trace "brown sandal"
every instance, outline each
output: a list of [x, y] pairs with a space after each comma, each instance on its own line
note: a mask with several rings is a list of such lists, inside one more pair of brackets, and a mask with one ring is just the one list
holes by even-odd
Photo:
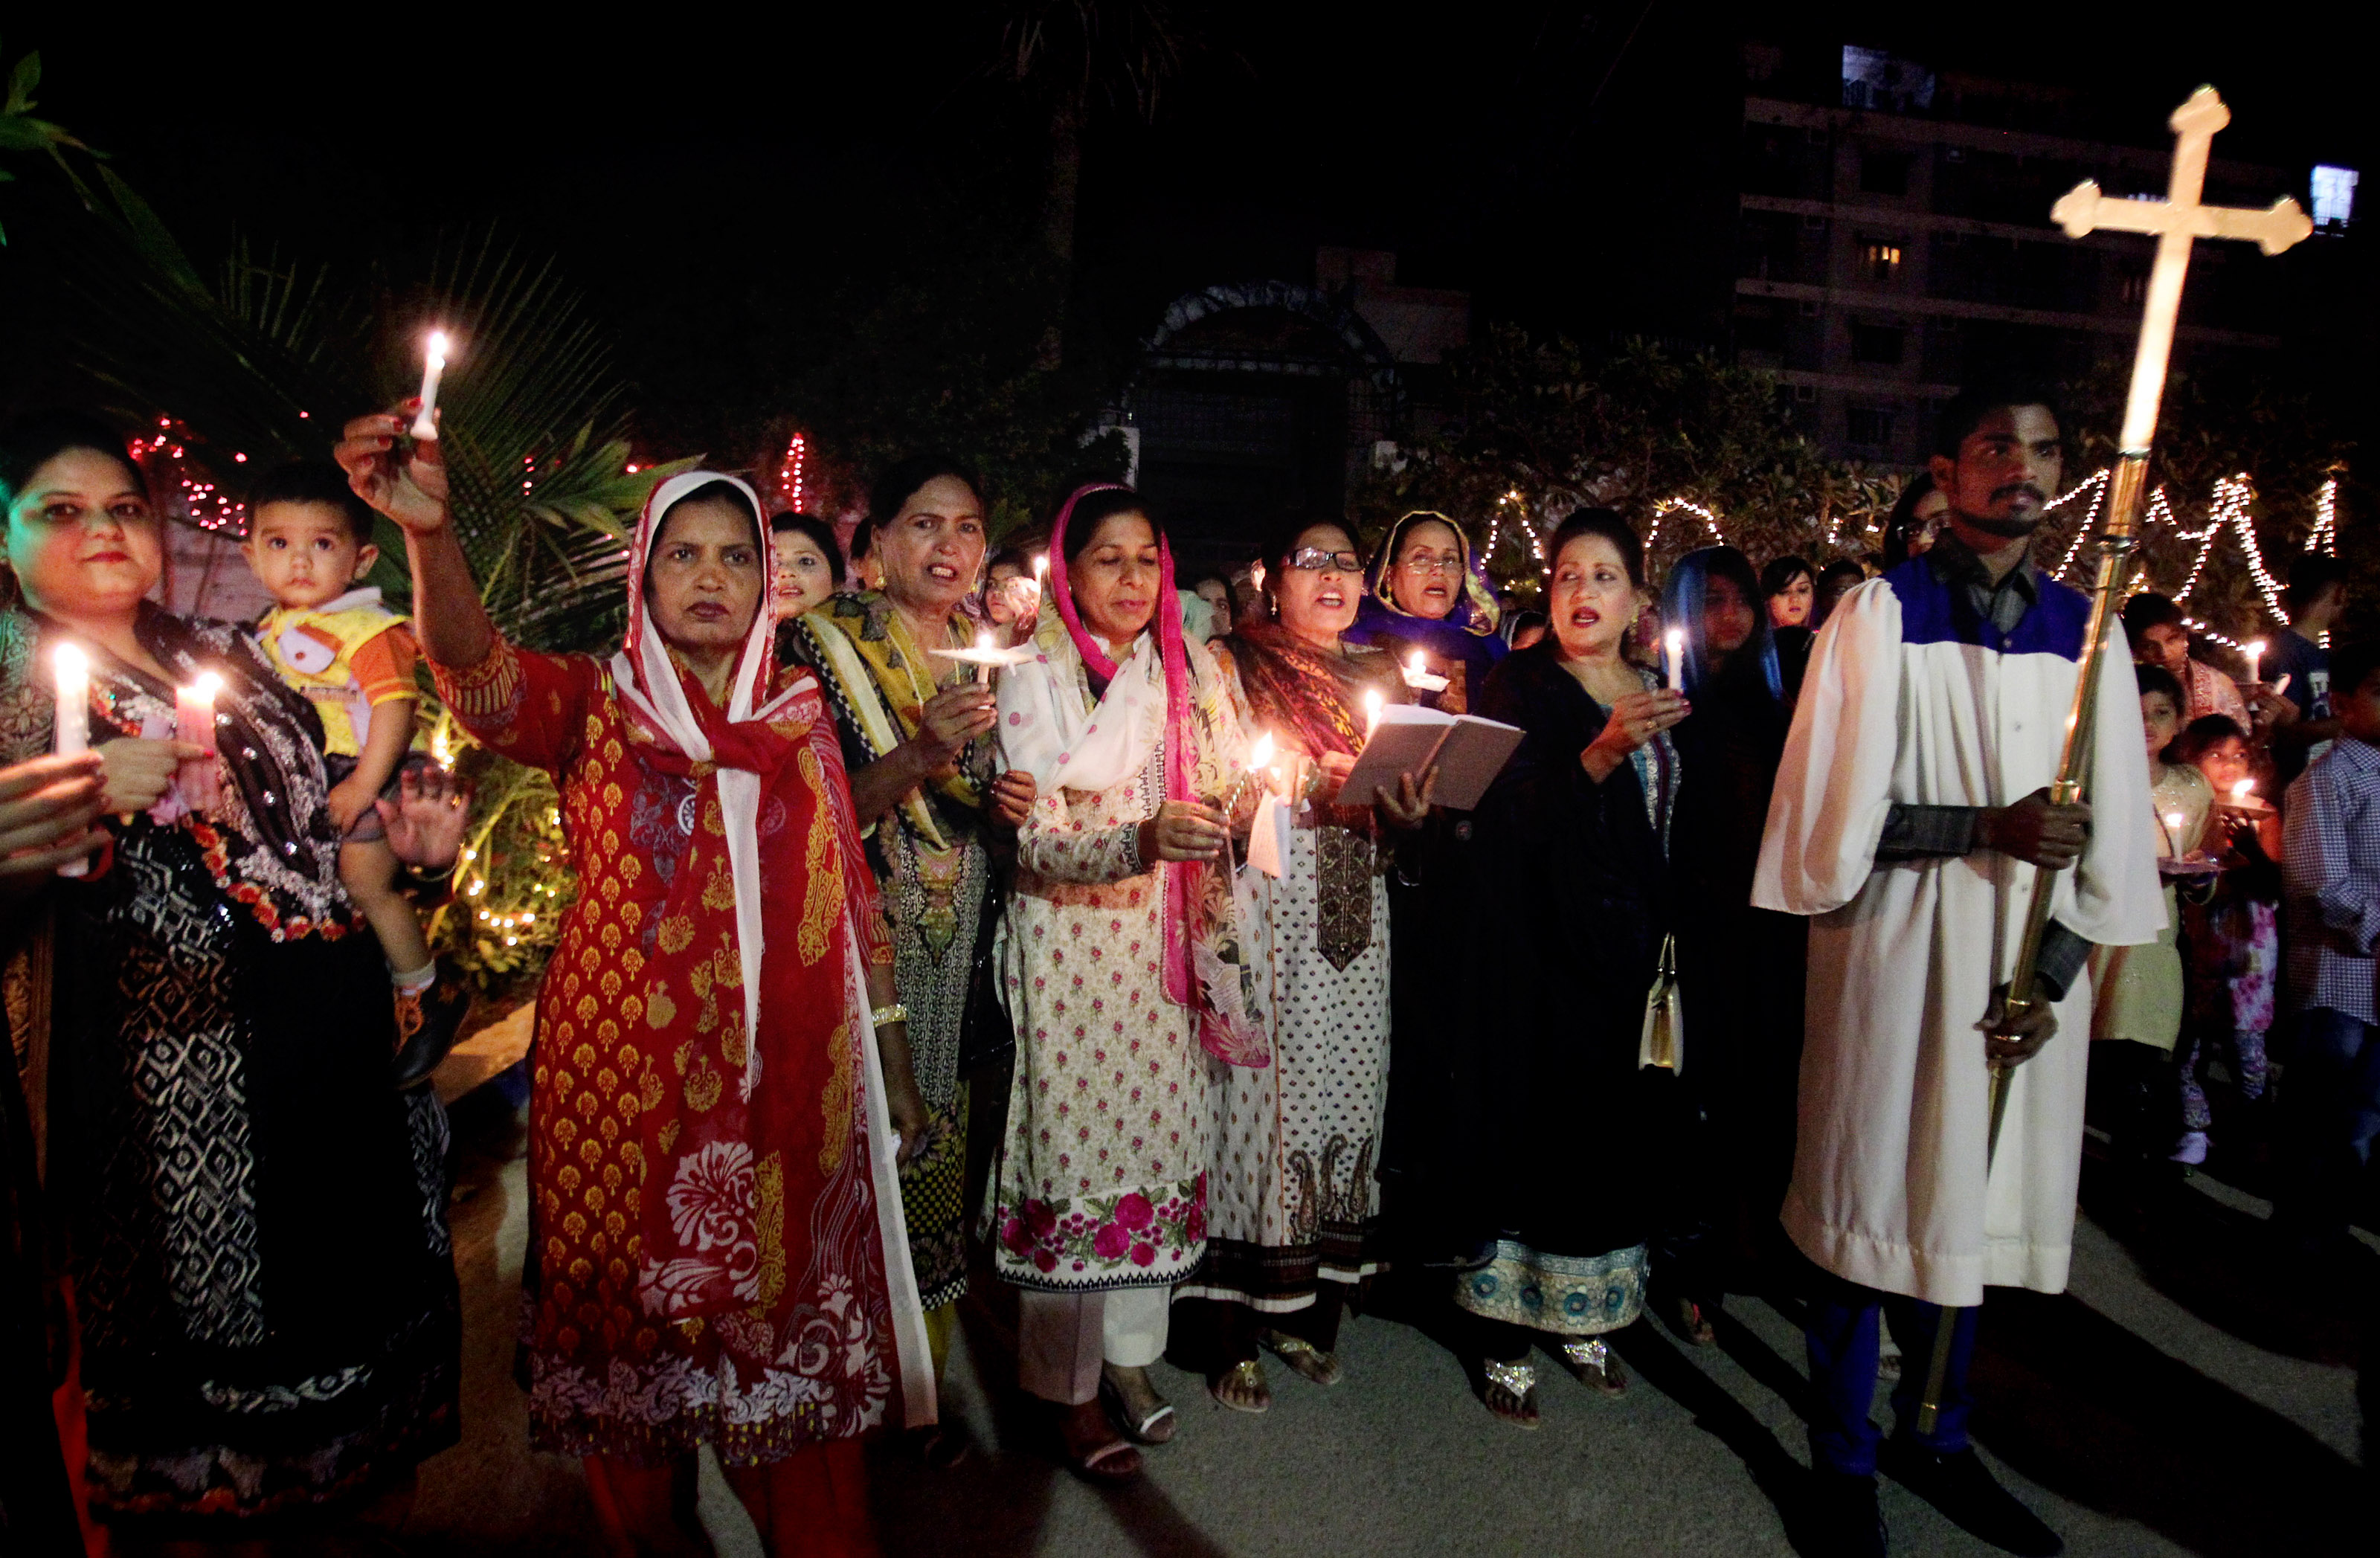
[[1679, 1295], [1671, 1299], [1665, 1317], [1670, 1328], [1679, 1337], [1694, 1346], [1704, 1347], [1715, 1345], [1717, 1340], [1715, 1328], [1710, 1318], [1711, 1310], [1697, 1301]]

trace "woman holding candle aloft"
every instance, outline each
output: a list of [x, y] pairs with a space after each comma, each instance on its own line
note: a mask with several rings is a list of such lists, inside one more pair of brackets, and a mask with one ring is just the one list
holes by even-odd
[[1172, 1414], [1146, 1374], [1166, 1347], [1171, 1289], [1205, 1257], [1208, 1179], [1207, 1081], [1210, 1055], [1240, 1067], [1267, 1062], [1265, 1035], [1247, 1011], [1242, 938], [1234, 922], [1224, 804], [1256, 797], [1245, 781], [1247, 742], [1212, 656], [1183, 634], [1170, 549], [1138, 496], [1123, 486], [1087, 486], [1067, 499], [1050, 536], [1050, 585], [1033, 628], [1034, 658], [1002, 674], [999, 736], [1004, 761], [1035, 777], [1038, 797], [1022, 831], [1000, 955], [1003, 987], [1017, 1039], [1005, 1138], [999, 1150], [991, 1216], [994, 1266], [1023, 1291], [1019, 1334], [1021, 1383], [1031, 1394], [1071, 1409], [1061, 1425], [1067, 1458], [1088, 1476], [1114, 1479], [1138, 1470], [1138, 1455], [1109, 1428], [1099, 1404], [1104, 1396], [1132, 1440], [1155, 1444], [1173, 1436]]
[[1216, 651], [1245, 699], [1244, 724], [1274, 737], [1294, 803], [1279, 878], [1252, 868], [1240, 873], [1238, 908], [1270, 1044], [1270, 1063], [1260, 1067], [1209, 1061], [1210, 1153], [1207, 1265], [1182, 1290], [1175, 1354], [1206, 1372], [1217, 1400], [1238, 1410], [1264, 1411], [1271, 1397], [1257, 1355], [1260, 1344], [1305, 1378], [1327, 1385], [1341, 1374], [1333, 1350], [1346, 1289], [1379, 1269], [1375, 1180], [1387, 1085], [1389, 929], [1383, 834], [1418, 827], [1428, 811], [1434, 777], [1402, 782], [1398, 796], [1341, 797], [1337, 790], [1366, 738], [1366, 706], [1409, 700], [1394, 658], [1344, 639], [1358, 608], [1362, 562], [1342, 525], [1293, 522], [1264, 553], [1268, 618], [1241, 625]]
[[[1398, 1158], [1415, 1192], [1401, 1211], [1408, 1247], [1453, 1272], [1453, 1296], [1490, 1412], [1524, 1428], [1538, 1421], [1533, 1350], [1543, 1335], [1585, 1383], [1615, 1394], [1625, 1382], [1603, 1337], [1638, 1319], [1661, 1190], [1658, 1107], [1664, 1086], [1644, 1068], [1647, 999], [1678, 911], [1670, 859], [1681, 767], [1670, 733], [1689, 712], [1688, 701], [1624, 653], [1631, 628], [1645, 606], [1641, 542], [1618, 514], [1591, 508], [1570, 515], [1548, 540], [1550, 637], [1507, 658], [1484, 688], [1478, 712], [1528, 733], [1474, 814], [1472, 851], [1478, 902], [1526, 907], [1517, 915], [1477, 914], [1440, 975], [1475, 994], [1465, 1020], [1437, 1034], [1439, 1054], [1421, 1088], [1400, 1094]], [[1694, 992], [1685, 990], [1685, 1066], [1698, 1065]]]
[[1495, 595], [1475, 562], [1468, 536], [1447, 515], [1421, 509], [1400, 517], [1381, 544], [1366, 578], [1366, 591], [1348, 640], [1390, 650], [1402, 668], [1415, 669], [1413, 656], [1421, 654], [1420, 672], [1447, 679], [1444, 689], [1418, 688], [1419, 701], [1457, 715], [1470, 708], [1492, 669], [1509, 651], [1497, 631], [1500, 613]]
[[[342, 888], [313, 713], [235, 625], [184, 621], [143, 601], [162, 571], [161, 523], [120, 438], [104, 426], [55, 415], [23, 420], [0, 435], [7, 561], [23, 604], [0, 615], [0, 761], [47, 751], [56, 732], [55, 650], [71, 643], [87, 665], [86, 727], [104, 767], [111, 842], [84, 879], [52, 889], [53, 950], [32, 971], [48, 988], [45, 1029], [18, 1037], [49, 1058], [49, 1181], [67, 1228], [81, 1333], [91, 1505], [111, 1525], [173, 1518], [213, 1538], [264, 1536], [274, 1515], [313, 1518], [404, 1485], [417, 1462], [455, 1438], [456, 1291], [443, 1217], [444, 1115], [428, 1089], [399, 1094], [389, 1083], [395, 1022], [377, 947]], [[174, 776], [207, 749], [173, 740], [177, 688], [219, 677], [212, 710], [221, 783], [208, 810], [192, 809]], [[452, 865], [462, 817], [444, 800], [384, 811], [401, 859]]]
[[[988, 966], [993, 914], [990, 830], [1017, 826], [1035, 797], [1031, 774], [995, 766], [993, 686], [984, 668], [935, 657], [930, 651], [977, 648], [980, 626], [965, 608], [980, 583], [985, 554], [984, 507], [974, 477], [950, 458], [925, 456], [897, 464], [876, 482], [866, 529], [868, 556], [881, 571], [882, 590], [839, 593], [784, 627], [785, 651], [816, 670], [840, 733], [853, 798], [894, 940], [896, 978], [929, 1127], [901, 1177], [908, 1235], [940, 1369], [966, 1280], [965, 1172], [967, 1089], [962, 1047], [981, 1004], [993, 1000]], [[920, 1445], [930, 1460], [953, 1459], [965, 1449], [953, 1423]]]
[[407, 530], [420, 639], [447, 705], [477, 740], [508, 758], [552, 771], [580, 882], [540, 992], [530, 1114], [531, 1260], [526, 1343], [532, 1443], [584, 1458], [599, 1512], [623, 1549], [671, 1553], [702, 1543], [690, 1512], [696, 1446], [710, 1443], [771, 1552], [875, 1552], [857, 1437], [883, 1419], [898, 1383], [906, 1417], [920, 1423], [934, 1414], [923, 1322], [899, 1229], [892, 1137], [921, 1142], [926, 1119], [910, 1079], [888, 943], [851, 810], [836, 733], [813, 676], [774, 666], [767, 546], [757, 496], [742, 481], [700, 470], [670, 477], [650, 495], [629, 548], [626, 641], [610, 659], [531, 653], [495, 634], [448, 519], [435, 444], [401, 443], [399, 416], [354, 420], [337, 453], [359, 495]]

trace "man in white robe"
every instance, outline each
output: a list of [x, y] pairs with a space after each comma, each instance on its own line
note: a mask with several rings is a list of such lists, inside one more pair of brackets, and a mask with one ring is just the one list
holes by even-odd
[[[1870, 1419], [1881, 1308], [1907, 1354], [1887, 1469], [1970, 1529], [2012, 1552], [2057, 1553], [2060, 1540], [1995, 1481], [1966, 1443], [1967, 1368], [1983, 1287], [1995, 1284], [2058, 1293], [2066, 1282], [2080, 1163], [2091, 999], [2084, 966], [2090, 945], [2147, 943], [2164, 924], [2140, 717], [2128, 655], [2103, 656], [2087, 807], [2048, 803], [2086, 630], [2089, 599], [2033, 568], [2027, 552], [2060, 476], [2059, 423], [2045, 396], [2014, 390], [1966, 394], [1945, 409], [1930, 469], [1951, 506], [1937, 547], [1847, 594], [1816, 640], [1774, 792], [1753, 900], [1757, 907], [1812, 917], [1795, 1169], [1781, 1220], [1791, 1239], [1823, 1272], [1809, 1309], [1815, 1517], [1844, 1552], [1884, 1552], [1874, 1482], [1879, 1435]], [[2039, 865], [2058, 867], [2037, 1000], [2011, 1016], [2003, 1003]], [[1952, 1371], [1934, 1431], [1920, 1437], [1913, 1421], [1942, 1308], [1953, 1310]], [[2014, 1065], [1998, 1157], [1987, 1166], [1989, 1061]]]

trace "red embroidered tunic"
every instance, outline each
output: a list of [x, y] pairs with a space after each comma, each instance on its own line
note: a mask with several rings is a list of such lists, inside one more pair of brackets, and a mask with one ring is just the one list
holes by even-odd
[[[794, 743], [794, 755], [764, 790], [758, 831], [769, 878], [764, 994], [783, 989], [769, 968], [797, 967], [822, 998], [764, 1004], [759, 1028], [766, 1065], [751, 1102], [754, 1141], [709, 1144], [658, 1187], [682, 1123], [695, 1131], [745, 1075], [741, 979], [731, 934], [707, 960], [689, 943], [734, 919], [710, 768], [674, 774], [648, 757], [652, 743], [624, 713], [601, 662], [522, 651], [502, 642], [468, 671], [433, 665], [442, 696], [473, 737], [502, 755], [555, 774], [565, 831], [581, 882], [538, 996], [530, 1121], [531, 1258], [526, 1273], [532, 1441], [539, 1449], [570, 1454], [673, 1455], [709, 1441], [730, 1464], [772, 1461], [818, 1440], [853, 1436], [880, 1421], [897, 1374], [871, 1175], [850, 938], [871, 965], [892, 959], [852, 816], [835, 727], [814, 688], [770, 727]], [[729, 1313], [670, 1321], [654, 1296], [687, 1261], [655, 1275], [640, 1231], [663, 1194], [679, 1246], [720, 1250], [716, 1278], [752, 1300]], [[780, 689], [809, 675], [784, 672]]]

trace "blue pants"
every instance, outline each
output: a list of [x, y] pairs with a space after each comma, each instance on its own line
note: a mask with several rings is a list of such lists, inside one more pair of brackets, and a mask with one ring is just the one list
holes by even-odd
[[2344, 1232], [2380, 1131], [2380, 1033], [2359, 1019], [2328, 1007], [2313, 1007], [2300, 1013], [2280, 1103], [2291, 1162], [2285, 1212], [2289, 1221], [2311, 1233]]
[[1862, 1477], [1874, 1475], [1880, 1432], [1870, 1418], [1879, 1359], [1879, 1315], [1887, 1312], [1903, 1356], [1901, 1374], [1892, 1395], [1897, 1434], [1929, 1450], [1950, 1454], [1965, 1449], [1973, 1397], [1968, 1382], [1979, 1308], [1955, 1308], [1949, 1365], [1934, 1432], [1918, 1434], [1916, 1421], [1929, 1370], [1937, 1325], [1944, 1312], [1940, 1306], [1862, 1286], [1825, 1273], [1810, 1297], [1805, 1332], [1813, 1394], [1809, 1425], [1813, 1464], [1816, 1468]]

